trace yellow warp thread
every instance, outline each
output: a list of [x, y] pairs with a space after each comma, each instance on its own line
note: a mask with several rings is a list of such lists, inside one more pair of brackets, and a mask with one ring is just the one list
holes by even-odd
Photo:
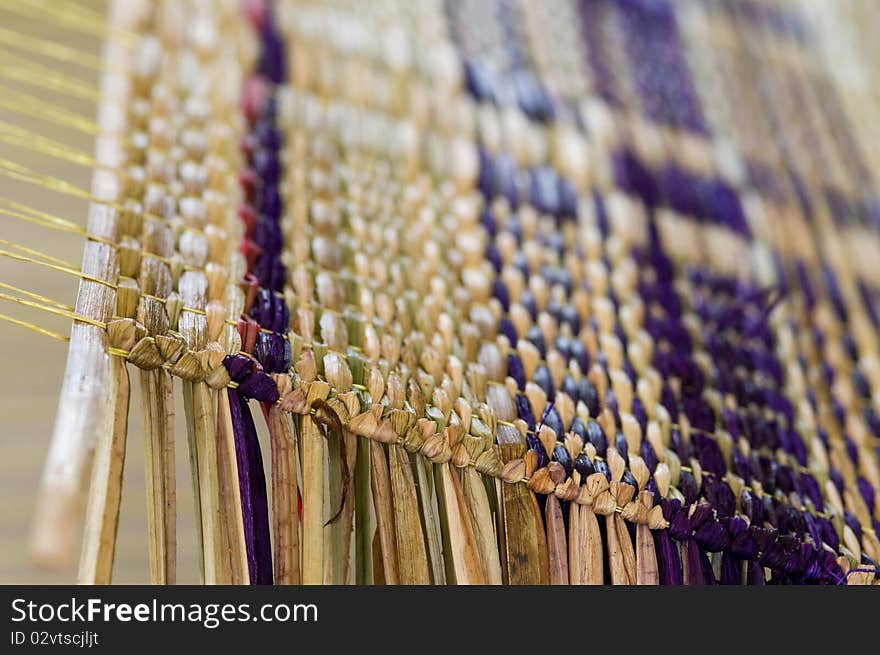
[[70, 338], [69, 337], [29, 322], [18, 319], [2, 313], [0, 313], [0, 319], [9, 323], [32, 331], [36, 333], [56, 339], [65, 342], [69, 342]]
[[33, 257], [48, 261], [63, 267], [74, 268], [73, 265], [61, 259], [38, 250], [21, 245], [4, 239], [0, 239], [0, 244], [21, 252]]
[[85, 134], [93, 136], [103, 131], [89, 118], [68, 110], [61, 109], [54, 104], [19, 90], [0, 84], [0, 107], [5, 109], [76, 130]]
[[94, 169], [111, 170], [116, 171], [118, 168], [100, 164], [89, 154], [70, 147], [41, 135], [0, 120], [0, 140], [11, 145], [49, 156], [85, 167]]
[[115, 284], [106, 281], [101, 279], [84, 273], [68, 266], [63, 266], [42, 261], [34, 258], [0, 249], [0, 255], [11, 259], [41, 266], [79, 277], [85, 280], [97, 283], [113, 289], [117, 288]]
[[45, 303], [71, 312], [75, 311], [74, 307], [60, 302], [34, 292], [19, 288], [13, 285], [0, 281], [0, 287]]
[[5, 11], [29, 18], [54, 24], [60, 27], [103, 39], [111, 35], [126, 45], [133, 46], [137, 43], [138, 37], [132, 32], [109, 26], [101, 15], [86, 8], [59, 0], [55, 0], [50, 4], [39, 3], [34, 0], [1, 0], [0, 7]]
[[44, 305], [13, 296], [0, 291], [0, 300], [4, 300], [31, 308], [36, 309], [98, 327], [102, 329], [106, 329], [106, 324], [100, 321], [83, 316], [70, 311]]
[[46, 40], [30, 35], [10, 30], [0, 27], [0, 44], [17, 49], [54, 59], [66, 63], [74, 64], [95, 71], [100, 71], [104, 67], [101, 58], [87, 51]]
[[[0, 157], [0, 174], [11, 179], [37, 185], [52, 191], [109, 207], [118, 211], [125, 211], [126, 207], [118, 202], [100, 198], [81, 188], [64, 180], [34, 171], [16, 162]], [[146, 218], [167, 224], [171, 222], [168, 218], [145, 211], [142, 216]], [[187, 226], [187, 231], [199, 235], [204, 235], [204, 231], [195, 227]]]
[[57, 93], [79, 99], [95, 102], [100, 99], [100, 93], [96, 87], [55, 72], [51, 68], [34, 63], [25, 58], [20, 57], [0, 47], [0, 76]]

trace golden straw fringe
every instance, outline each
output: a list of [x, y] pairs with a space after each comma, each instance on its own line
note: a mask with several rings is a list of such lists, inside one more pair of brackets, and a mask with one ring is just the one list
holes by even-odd
[[394, 524], [394, 514], [390, 475], [383, 443], [370, 439], [370, 452], [372, 495], [375, 509], [377, 529], [373, 544], [374, 562], [374, 571], [381, 572], [381, 576], [375, 576], [374, 582], [378, 585], [380, 577], [384, 584], [391, 585], [399, 584], [400, 577], [399, 573], [396, 534]]
[[[126, 361], [120, 357], [111, 357], [108, 402], [105, 419], [108, 424], [104, 429], [96, 450], [86, 511], [85, 523], [78, 577], [78, 584], [110, 584], [112, 579], [126, 446], [128, 416], [130, 397], [130, 384]], [[135, 344], [135, 323], [129, 319], [112, 322], [108, 327], [108, 342], [111, 346], [128, 350]]]
[[204, 541], [199, 469], [198, 439], [196, 435], [196, 429], [204, 429], [204, 425], [197, 426], [194, 412], [193, 383], [187, 380], [183, 380], [183, 388], [184, 410], [187, 433], [187, 447], [192, 485], [198, 566], [201, 585], [206, 583], [206, 577], [205, 546]]
[[299, 543], [299, 526], [297, 490], [297, 469], [296, 442], [292, 425], [292, 417], [282, 412], [276, 405], [268, 411], [271, 457], [271, 493], [274, 546], [274, 581], [276, 585], [298, 585], [301, 581]]
[[551, 585], [564, 585], [569, 584], [569, 565], [564, 523], [560, 501], [552, 492], [546, 498], [545, 514], [546, 518], [547, 542], [549, 562], [549, 581]]
[[[577, 506], [578, 512], [579, 535], [578, 539], [581, 549], [580, 563], [581, 567], [578, 577], [580, 584], [589, 585], [604, 585], [604, 551], [602, 535], [597, 516], [591, 503]], [[608, 481], [602, 473], [595, 473], [588, 476], [584, 484], [587, 493], [592, 503], [602, 490], [608, 488]]]
[[473, 520], [473, 528], [487, 584], [498, 585], [503, 584], [503, 579], [498, 547], [495, 531], [495, 520], [491, 509], [486, 487], [480, 473], [473, 466], [468, 466], [461, 469], [462, 485], [468, 508]]
[[428, 560], [419, 512], [419, 506], [414, 483], [409, 456], [401, 445], [389, 445], [390, 477], [394, 509], [394, 523], [397, 543], [398, 565], [401, 585], [430, 585], [430, 575], [428, 567]]
[[522, 458], [526, 450], [524, 442], [514, 428], [500, 424], [497, 429], [501, 458], [505, 465], [505, 483], [501, 487], [501, 499], [504, 533], [503, 561], [506, 585], [544, 585], [549, 583], [549, 559], [543, 522], [535, 495], [522, 480], [526, 475], [527, 467]]
[[221, 525], [219, 468], [217, 436], [215, 421], [216, 392], [203, 382], [192, 382], [184, 392], [187, 410], [192, 416], [192, 444], [194, 488], [198, 495], [197, 503], [198, 535], [201, 546], [205, 584], [219, 584], [224, 560], [222, 552], [222, 532]]
[[362, 437], [356, 437], [357, 448], [354, 486], [355, 502], [355, 580], [358, 585], [373, 584], [373, 536], [376, 530], [376, 515], [373, 507], [371, 463], [372, 440]]
[[473, 528], [473, 520], [467, 507], [458, 474], [451, 461], [438, 465], [441, 506], [441, 510], [445, 523], [450, 551], [447, 560], [454, 576], [455, 585], [479, 585], [486, 584], [486, 577], [483, 569]]
[[143, 411], [147, 495], [148, 536], [151, 578], [154, 584], [176, 584], [176, 503], [174, 441], [172, 421], [173, 415], [172, 383], [170, 374], [161, 369], [141, 371], [141, 387], [144, 400]]
[[435, 465], [428, 459], [417, 456], [415, 464], [421, 514], [424, 525], [427, 549], [433, 585], [446, 585], [445, 564], [443, 554], [443, 545], [442, 530], [439, 512], [439, 503], [436, 490], [434, 471]]
[[[322, 584], [324, 580], [324, 497], [324, 440], [319, 427], [311, 417], [306, 417], [302, 420], [300, 450], [302, 477], [302, 504], [303, 508], [302, 531], [303, 538], [302, 553], [302, 584]], [[307, 402], [310, 406], [315, 400], [325, 400], [329, 393], [329, 386], [326, 382], [314, 381], [309, 384]]]
[[228, 392], [225, 388], [217, 391], [217, 423], [218, 465], [220, 497], [219, 503], [224, 566], [220, 568], [219, 584], [245, 585], [249, 583], [249, 574], [245, 538], [234, 436]]
[[[649, 525], [645, 522], [638, 522], [636, 529], [636, 553], [637, 566], [636, 585], [659, 585], [659, 572], [654, 541]], [[644, 490], [639, 493], [637, 502], [641, 503], [647, 511], [653, 507], [653, 494]]]

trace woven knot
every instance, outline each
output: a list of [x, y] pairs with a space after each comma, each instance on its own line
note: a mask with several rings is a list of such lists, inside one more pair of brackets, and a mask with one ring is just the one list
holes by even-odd
[[275, 403], [279, 397], [277, 386], [272, 377], [265, 373], [258, 362], [244, 353], [229, 355], [223, 359], [223, 364], [231, 379], [238, 384], [237, 392], [247, 398], [251, 398], [262, 402]]

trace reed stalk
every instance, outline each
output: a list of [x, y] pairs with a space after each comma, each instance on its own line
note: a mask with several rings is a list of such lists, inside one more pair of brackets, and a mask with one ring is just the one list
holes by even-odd
[[580, 509], [578, 505], [572, 503], [569, 508], [568, 535], [568, 546], [569, 584], [574, 585], [583, 585], [585, 549], [582, 540], [580, 513]]
[[371, 454], [370, 440], [363, 437], [357, 437], [357, 448], [354, 484], [355, 504], [355, 580], [357, 584], [362, 585], [373, 584], [372, 542], [376, 529], [376, 521], [372, 495]]
[[[635, 553], [629, 532], [624, 520], [617, 511], [613, 511], [606, 515], [606, 538], [608, 543], [609, 565], [612, 583], [616, 585], [632, 585], [636, 583], [636, 568]], [[610, 491], [618, 506], [624, 505], [631, 500], [634, 490], [631, 486], [617, 482], [612, 482]]]
[[[77, 508], [81, 481], [85, 478], [88, 446], [108, 420], [100, 413], [106, 406], [105, 386], [109, 373], [105, 333], [99, 327], [77, 321], [71, 328], [70, 343], [55, 422], [35, 508], [30, 546], [32, 556], [38, 564], [55, 567], [67, 564], [75, 547]], [[133, 64], [134, 52], [119, 35], [136, 24], [138, 12], [122, 1], [110, 2], [106, 22], [115, 32], [105, 40], [102, 58], [107, 64], [101, 75], [102, 88], [113, 91], [103, 95], [97, 108], [98, 124], [101, 131], [101, 147], [96, 150], [95, 160], [102, 168], [94, 172], [91, 189], [96, 202], [89, 203], [87, 233], [99, 238], [85, 240], [81, 271], [92, 278], [80, 280], [75, 304], [79, 313], [97, 321], [109, 321], [114, 311], [117, 293], [108, 286], [92, 280], [116, 283], [119, 270], [117, 251], [114, 243], [122, 222], [120, 212], [110, 211], [101, 201], [117, 201], [124, 176], [117, 165], [125, 156], [126, 113], [118, 108], [128, 106], [135, 96], [125, 71]]]
[[605, 522], [609, 567], [612, 584], [617, 585], [629, 585], [635, 583], [630, 578], [624, 559], [624, 551], [625, 545], [621, 542], [619, 534], [616, 527], [616, 520], [613, 513], [605, 516]]
[[[324, 499], [324, 439], [318, 426], [312, 417], [307, 416], [302, 420], [300, 450], [302, 474], [302, 533], [303, 537], [302, 556], [302, 584], [322, 584], [324, 580]], [[306, 401], [310, 407], [315, 400], [325, 400], [329, 392], [329, 385], [316, 381], [310, 383]]]
[[549, 570], [549, 584], [554, 585], [564, 585], [569, 584], [569, 571], [568, 552], [562, 508], [559, 499], [553, 494], [549, 494], [546, 499], [545, 511]]
[[[105, 426], [96, 449], [86, 513], [82, 548], [78, 576], [78, 584], [111, 584], [121, 497], [127, 434], [127, 427], [130, 399], [130, 382], [125, 359], [117, 356], [111, 358], [108, 382], [108, 406], [105, 412]], [[119, 321], [108, 327], [109, 341], [114, 347], [129, 350], [134, 342], [134, 324], [129, 321]]]
[[[393, 500], [390, 475], [383, 445], [375, 440], [370, 440], [371, 483], [373, 503], [375, 509], [377, 529], [373, 543], [374, 563], [374, 572], [376, 565], [381, 565], [381, 577], [385, 584], [392, 585], [398, 585], [400, 580], [397, 549], [397, 541], [394, 523]], [[378, 562], [375, 558], [378, 553]]]
[[486, 487], [479, 472], [473, 466], [468, 466], [461, 470], [462, 486], [468, 509], [473, 520], [473, 529], [483, 569], [486, 576], [486, 583], [492, 585], [499, 585], [503, 583], [503, 579], [498, 546], [495, 533], [495, 522], [487, 493]]
[[426, 547], [419, 512], [419, 504], [408, 454], [401, 445], [388, 445], [391, 489], [393, 498], [394, 518], [400, 585], [430, 585], [430, 575]]
[[169, 374], [161, 369], [141, 371], [141, 380], [144, 412], [143, 416], [144, 428], [149, 556], [152, 584], [174, 584], [176, 577], [176, 491], [175, 486], [172, 382]]
[[206, 561], [202, 514], [199, 467], [198, 440], [196, 430], [205, 428], [203, 424], [197, 427], [194, 408], [193, 389], [193, 383], [184, 379], [183, 384], [184, 412], [186, 421], [187, 433], [187, 442], [192, 484], [199, 573], [201, 584], [206, 584]]
[[[340, 555], [342, 559], [341, 578], [343, 584], [355, 584], [356, 563], [354, 559], [356, 550], [354, 526], [356, 507], [356, 497], [354, 480], [350, 479], [344, 492], [339, 520], [342, 538], [340, 543], [344, 545]], [[352, 476], [357, 466], [357, 437], [346, 429], [342, 435], [345, 446], [346, 469]]]
[[222, 546], [222, 552], [225, 565], [220, 569], [219, 584], [248, 585], [249, 578], [245, 536], [233, 426], [228, 394], [224, 389], [217, 392], [217, 419], [216, 426], [217, 434], [218, 468]]
[[[503, 561], [506, 584], [517, 585], [543, 585], [549, 583], [549, 558], [542, 516], [534, 494], [524, 482], [514, 482], [501, 485], [501, 500], [504, 530]], [[497, 437], [502, 461], [506, 464], [517, 461], [525, 453], [525, 443], [514, 428], [500, 424], [497, 428]]]
[[329, 511], [333, 513], [339, 512], [338, 516], [325, 527], [325, 546], [328, 550], [330, 566], [325, 569], [325, 583], [330, 584], [348, 584], [352, 582], [351, 576], [354, 571], [351, 560], [353, 547], [355, 502], [354, 484], [350, 483], [344, 487], [344, 471], [353, 471], [356, 466], [357, 449], [354, 435], [346, 430], [329, 429], [327, 443], [327, 463], [328, 503]]
[[440, 585], [446, 584], [446, 578], [443, 554], [443, 543], [436, 489], [433, 472], [434, 465], [427, 459], [420, 457], [416, 457], [415, 466], [421, 514], [425, 530], [426, 544], [433, 584]]
[[270, 437], [271, 461], [271, 494], [273, 525], [274, 551], [273, 563], [275, 585], [298, 585], [301, 580], [299, 544], [299, 533], [296, 445], [291, 418], [274, 405], [268, 411], [268, 422]]
[[483, 569], [473, 525], [473, 520], [467, 506], [458, 473], [451, 462], [438, 465], [441, 506], [450, 550], [448, 555], [454, 575], [455, 583], [459, 585], [479, 585], [486, 584], [486, 575]]
[[[636, 556], [637, 566], [636, 585], [659, 585], [659, 570], [654, 542], [649, 525], [645, 523], [638, 523], [636, 530]], [[639, 495], [639, 501], [648, 511], [652, 508], [653, 496], [650, 492], [642, 491]]]
[[578, 575], [579, 584], [590, 585], [604, 585], [604, 568], [603, 541], [597, 517], [590, 506], [583, 505], [577, 507], [578, 515], [578, 544], [581, 550], [580, 567]]
[[202, 542], [206, 584], [219, 584], [222, 576], [221, 570], [224, 566], [222, 547], [222, 525], [221, 520], [219, 466], [215, 408], [215, 393], [206, 383], [193, 383], [192, 401], [195, 430], [195, 446], [199, 485], [199, 499]]

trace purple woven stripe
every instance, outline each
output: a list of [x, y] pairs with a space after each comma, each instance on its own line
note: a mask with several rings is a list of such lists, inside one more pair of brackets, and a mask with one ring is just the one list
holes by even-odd
[[587, 62], [592, 73], [593, 83], [596, 93], [608, 103], [614, 105], [620, 105], [620, 99], [616, 87], [609, 55], [602, 46], [606, 41], [603, 34], [608, 28], [613, 6], [611, 0], [581, 0], [577, 4], [580, 16], [580, 27], [587, 54]]
[[706, 135], [708, 130], [683, 52], [683, 47], [673, 6], [662, 0], [617, 0], [620, 25], [624, 35], [624, 45], [630, 61], [637, 88], [641, 96], [645, 113], [648, 118]]
[[[665, 308], [665, 315], [653, 313], [646, 317], [645, 328], [658, 343], [654, 364], [664, 377], [678, 379], [678, 395], [664, 389], [661, 400], [673, 416], [685, 412], [692, 425], [706, 431], [692, 431], [690, 443], [683, 440], [678, 430], [672, 430], [670, 446], [683, 462], [695, 457], [704, 473], [701, 486], [690, 472], [682, 471], [679, 487], [685, 498], [684, 508], [675, 501], [660, 501], [670, 525], [668, 537], [655, 535], [662, 581], [678, 580], [678, 560], [665, 538], [682, 545], [689, 584], [713, 584], [717, 582], [707, 554], [722, 552], [720, 583], [725, 584], [765, 584], [764, 567], [771, 570], [770, 584], [837, 584], [842, 577], [833, 556], [829, 560], [822, 544], [836, 550], [839, 544], [831, 523], [779, 499], [795, 496], [822, 511], [822, 494], [812, 474], [781, 463], [761, 453], [781, 450], [791, 454], [801, 468], [808, 463], [805, 442], [793, 428], [794, 408], [779, 390], [785, 386], [784, 372], [775, 355], [775, 335], [767, 320], [778, 296], [739, 280], [698, 268], [684, 271], [694, 290], [687, 302], [706, 328], [702, 344], [713, 360], [712, 384], [721, 391], [735, 396], [738, 409], [725, 409], [719, 417], [701, 398], [707, 380], [692, 360], [689, 340], [681, 327], [682, 302], [672, 286], [673, 272], [655, 227], [648, 252], [640, 253], [644, 268], [654, 267], [653, 283], [640, 283], [640, 296]], [[710, 435], [720, 423], [735, 438], [747, 440], [751, 449], [749, 456], [734, 451], [733, 470], [749, 484], [759, 483], [767, 494], [761, 500], [747, 490], [742, 494], [742, 510], [749, 522], [735, 515], [736, 499], [723, 477], [727, 468], [718, 444]], [[836, 283], [830, 272], [824, 273], [822, 288], [834, 300]], [[875, 496], [869, 483], [859, 480], [859, 491], [866, 500]], [[861, 528], [854, 516], [844, 516], [854, 532]], [[838, 472], [832, 468], [831, 479], [843, 486]], [[856, 461], [854, 446], [848, 456]]]
[[[273, 565], [269, 528], [268, 497], [262, 456], [254, 422], [248, 403], [249, 399], [271, 404], [278, 399], [277, 387], [267, 372], [285, 372], [290, 364], [290, 344], [284, 337], [289, 319], [289, 311], [283, 300], [272, 292], [283, 288], [286, 272], [279, 258], [283, 247], [280, 225], [282, 203], [278, 188], [282, 170], [279, 152], [284, 136], [277, 130], [275, 99], [270, 97], [253, 123], [246, 139], [248, 163], [256, 179], [250, 212], [257, 215], [251, 243], [259, 251], [250, 273], [258, 280], [260, 288], [250, 313], [261, 326], [273, 332], [258, 332], [253, 354], [256, 360], [243, 353], [225, 357], [224, 365], [238, 388], [227, 389], [233, 429], [249, 579], [250, 584], [273, 584]], [[271, 2], [267, 2], [265, 21], [260, 28], [260, 49], [256, 72], [275, 85], [283, 82], [286, 75], [286, 46], [275, 26]]]
[[246, 399], [236, 390], [230, 388], [227, 392], [229, 397], [235, 444], [248, 565], [250, 584], [273, 584], [273, 570], [269, 528], [268, 503], [263, 462], [255, 426]]
[[671, 163], [666, 164], [659, 171], [652, 170], [642, 163], [630, 149], [622, 148], [612, 154], [612, 166], [616, 185], [627, 192], [640, 198], [647, 207], [665, 205], [680, 213], [700, 221], [709, 221], [726, 227], [747, 239], [751, 239], [751, 232], [738, 193], [721, 178], [701, 176]]

